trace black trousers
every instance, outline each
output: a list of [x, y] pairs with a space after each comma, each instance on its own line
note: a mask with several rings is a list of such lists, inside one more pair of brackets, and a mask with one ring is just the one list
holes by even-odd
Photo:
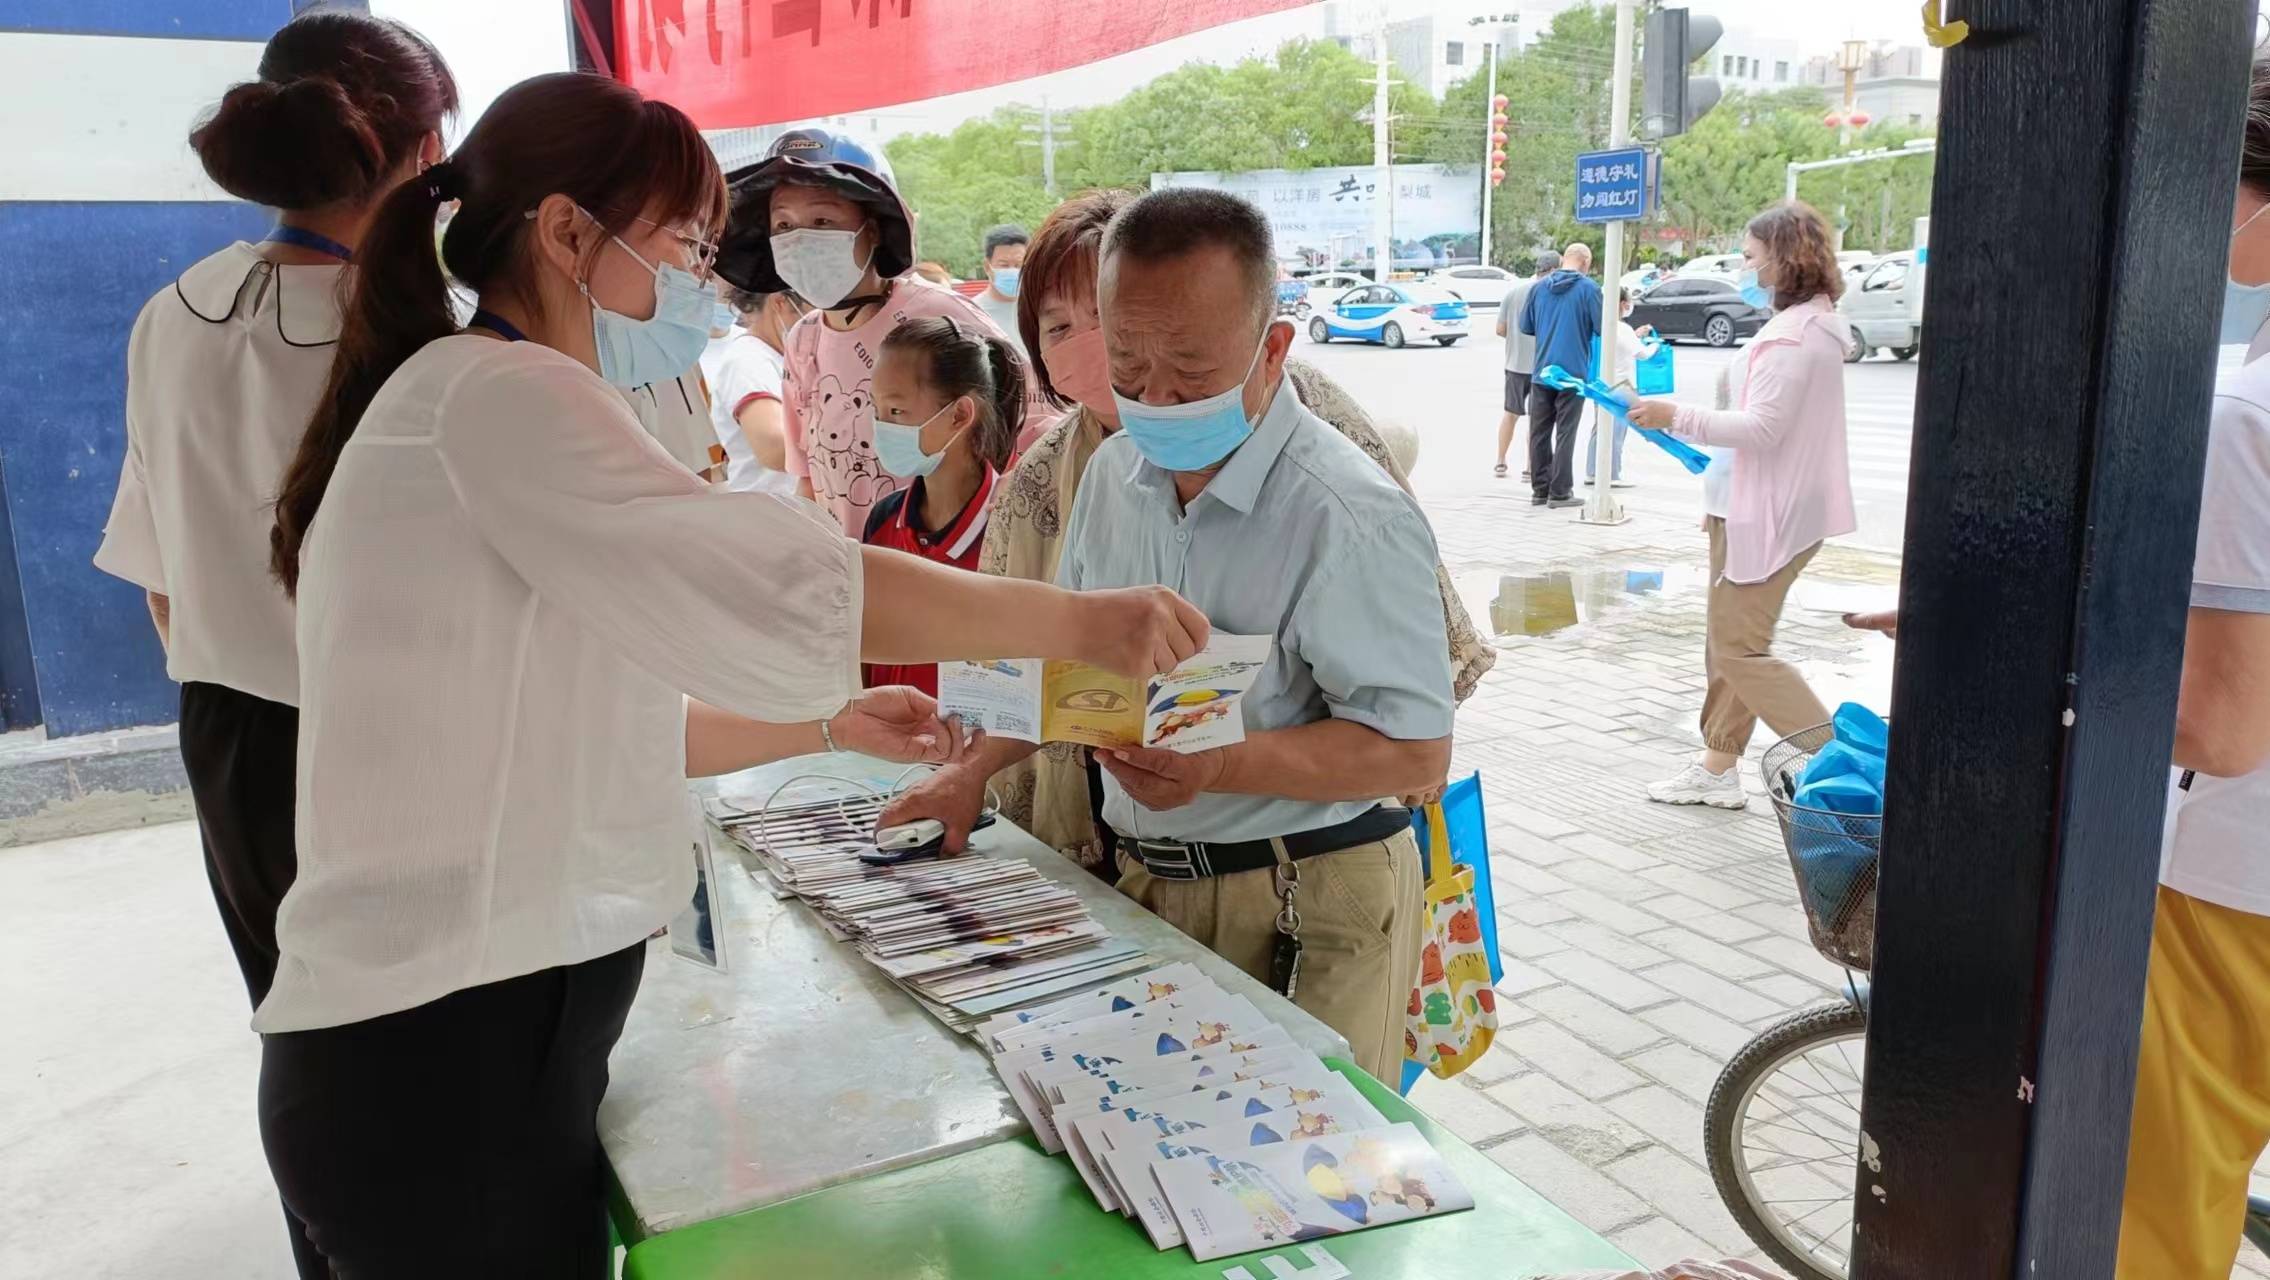
[[1575, 390], [1563, 390], [1537, 383], [1531, 387], [1528, 410], [1531, 482], [1536, 497], [1561, 498], [1573, 496], [1575, 440], [1584, 400]]
[[601, 1280], [610, 1269], [596, 1112], [608, 1084], [608, 1062], [639, 984], [646, 950], [643, 941], [610, 955], [459, 991], [409, 1010], [324, 1029], [265, 1036], [259, 1112], [268, 1160], [285, 1199], [339, 1280], [421, 1280], [444, 1275], [506, 1280]]
[[[180, 748], [199, 824], [205, 869], [225, 933], [253, 1006], [257, 1007], [271, 985], [279, 959], [275, 928], [278, 905], [296, 877], [295, 821], [297, 709], [219, 684], [186, 682], [181, 689]], [[287, 1205], [285, 1212], [288, 1238], [300, 1276], [320, 1280], [329, 1273]]]
[[189, 682], [181, 689], [180, 748], [199, 823], [206, 870], [226, 933], [253, 1005], [258, 1006], [270, 987], [278, 960], [275, 926], [278, 905], [297, 874], [294, 835], [298, 710], [223, 685]]

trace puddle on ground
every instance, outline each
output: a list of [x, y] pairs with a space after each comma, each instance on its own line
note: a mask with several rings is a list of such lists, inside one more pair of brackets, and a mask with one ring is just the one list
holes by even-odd
[[[1587, 568], [1529, 573], [1474, 570], [1453, 574], [1453, 581], [1471, 617], [1495, 637], [1550, 635], [1616, 610], [1658, 599], [1705, 590], [1706, 568], [1698, 564], [1667, 565]], [[1893, 607], [1897, 601], [1897, 582], [1857, 582], [1809, 576], [1800, 578], [1789, 599], [1789, 611], [1838, 614]]]
[[1575, 569], [1524, 574], [1472, 571], [1454, 575], [1454, 582], [1471, 616], [1495, 637], [1549, 635], [1647, 598], [1702, 590], [1705, 572], [1697, 565], [1668, 565], [1640, 567]]

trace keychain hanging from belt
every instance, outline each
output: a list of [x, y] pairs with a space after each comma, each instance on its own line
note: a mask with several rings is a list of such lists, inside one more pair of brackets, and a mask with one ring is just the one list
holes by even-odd
[[1280, 846], [1277, 851], [1278, 862], [1274, 869], [1275, 882], [1281, 906], [1276, 919], [1277, 937], [1272, 955], [1271, 986], [1289, 1000], [1296, 995], [1302, 951], [1299, 933], [1301, 922], [1295, 901], [1300, 878], [1299, 864]]

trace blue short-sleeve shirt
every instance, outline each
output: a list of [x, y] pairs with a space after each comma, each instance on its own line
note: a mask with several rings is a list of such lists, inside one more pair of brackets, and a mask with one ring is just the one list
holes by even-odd
[[[1169, 473], [1143, 460], [1123, 434], [1103, 442], [1083, 477], [1064, 539], [1056, 581], [1077, 590], [1165, 584], [1199, 607], [1218, 632], [1275, 637], [1268, 664], [1241, 706], [1248, 733], [1288, 728], [1332, 717], [1353, 721], [1399, 741], [1449, 737], [1454, 707], [1444, 614], [1435, 573], [1437, 549], [1423, 511], [1370, 456], [1301, 405], [1290, 384], [1281, 381], [1256, 430], [1185, 510]], [[1124, 835], [1193, 841], [1259, 840], [1331, 826], [1367, 811], [1375, 801], [1316, 803], [1273, 797], [1208, 793], [1176, 811], [1157, 812], [1138, 805], [1106, 773], [1104, 819]]]

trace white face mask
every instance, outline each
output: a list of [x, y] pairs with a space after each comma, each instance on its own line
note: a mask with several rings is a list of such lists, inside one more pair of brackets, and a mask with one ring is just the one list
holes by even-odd
[[[2219, 342], [2224, 345], [2250, 344], [2266, 321], [2270, 321], [2270, 283], [2254, 285], [2244, 284], [2229, 278], [2226, 272], [2226, 290], [2222, 306]], [[2266, 211], [2270, 211], [2270, 204], [2265, 204], [2234, 228], [2231, 237], [2233, 241]]]
[[863, 260], [856, 256], [857, 231], [801, 228], [771, 235], [770, 243], [775, 269], [785, 283], [809, 304], [820, 309], [832, 308], [846, 298], [862, 282], [873, 253]]

